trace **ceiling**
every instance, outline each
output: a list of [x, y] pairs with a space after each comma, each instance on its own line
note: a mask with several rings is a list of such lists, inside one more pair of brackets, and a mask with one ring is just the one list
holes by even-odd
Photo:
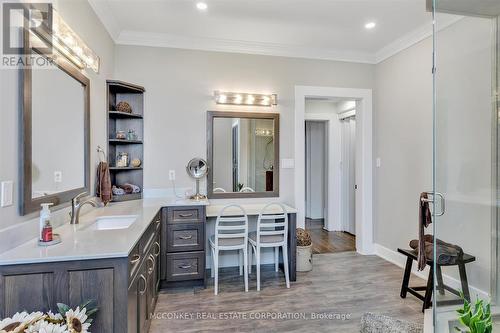
[[[426, 9], [425, 0], [204, 0], [208, 6], [207, 10], [201, 11], [196, 8], [197, 0], [88, 0], [117, 44], [169, 47], [243, 53], [273, 55], [372, 63], [376, 63], [429, 36], [432, 30], [432, 16]], [[444, 15], [442, 27], [458, 20], [458, 16]], [[377, 24], [373, 30], [367, 30], [364, 26], [369, 21]]]

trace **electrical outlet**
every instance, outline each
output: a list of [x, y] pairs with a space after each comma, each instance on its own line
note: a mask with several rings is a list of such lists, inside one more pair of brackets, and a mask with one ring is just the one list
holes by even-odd
[[169, 179], [170, 181], [174, 181], [176, 177], [175, 172], [175, 170], [169, 170]]
[[61, 183], [62, 181], [62, 171], [55, 171], [54, 174], [54, 182], [57, 183]]
[[1, 207], [5, 207], [10, 206], [13, 204], [13, 181], [3, 181], [1, 184]]

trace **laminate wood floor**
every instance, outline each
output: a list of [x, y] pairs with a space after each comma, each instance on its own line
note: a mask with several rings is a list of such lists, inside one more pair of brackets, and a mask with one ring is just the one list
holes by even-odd
[[[363, 256], [353, 252], [331, 254], [318, 254], [313, 257], [313, 271], [305, 273], [298, 272], [297, 282], [292, 283], [290, 289], [286, 289], [283, 274], [274, 272], [273, 267], [266, 266], [262, 273], [262, 288], [260, 292], [256, 292], [255, 269], [250, 277], [250, 289], [248, 293], [244, 292], [243, 277], [238, 276], [238, 269], [221, 269], [218, 296], [213, 295], [213, 283], [210, 279], [207, 289], [191, 288], [161, 292], [159, 297], [150, 332], [154, 333], [165, 332], [313, 332], [358, 332], [361, 315], [365, 312], [373, 312], [392, 316], [396, 318], [423, 323], [423, 315], [421, 311], [421, 302], [411, 295], [402, 300], [399, 295], [403, 270], [395, 265], [376, 256]], [[422, 280], [412, 276], [411, 283], [423, 284]], [[327, 317], [313, 318], [315, 314], [322, 314]]]
[[306, 222], [305, 224], [306, 228], [311, 234], [313, 249], [313, 253], [317, 254], [320, 253], [336, 253], [350, 251], [355, 251], [355, 236], [349, 233], [337, 231], [329, 232], [323, 229], [323, 220], [314, 220], [306, 218]]

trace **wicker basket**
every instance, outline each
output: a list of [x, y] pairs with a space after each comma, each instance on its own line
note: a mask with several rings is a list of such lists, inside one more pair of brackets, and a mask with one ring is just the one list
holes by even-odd
[[132, 109], [129, 103], [125, 102], [126, 101], [122, 101], [117, 104], [116, 109], [117, 111], [127, 113], [132, 113]]

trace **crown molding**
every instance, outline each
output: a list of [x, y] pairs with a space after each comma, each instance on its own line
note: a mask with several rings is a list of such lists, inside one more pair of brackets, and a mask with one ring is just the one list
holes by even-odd
[[[425, 24], [414, 30], [410, 32], [398, 39], [392, 42], [376, 52], [375, 56], [375, 63], [379, 63], [418, 43], [423, 40], [427, 38], [432, 36], [433, 32], [433, 27], [429, 24]], [[465, 17], [459, 16], [444, 15], [438, 18], [438, 27], [437, 31], [440, 31], [459, 21]]]
[[[432, 24], [423, 25], [392, 42], [374, 53], [324, 48], [315, 48], [277, 43], [270, 43], [250, 41], [182, 36], [164, 33], [145, 32], [121, 30], [120, 26], [114, 18], [113, 13], [106, 0], [87, 0], [111, 36], [115, 44], [185, 49], [248, 54], [314, 59], [373, 64], [377, 64], [393, 56], [432, 35]], [[438, 21], [439, 25], [438, 32], [461, 20], [463, 16], [440, 14]]]
[[121, 29], [115, 19], [109, 6], [107, 1], [99, 0], [87, 0], [101, 22], [104, 26], [108, 32], [115, 43], [116, 43], [118, 37], [120, 33]]
[[123, 45], [135, 45], [157, 47], [163, 47], [196, 50], [250, 54], [302, 58], [351, 62], [374, 64], [375, 60], [373, 54], [346, 50], [337, 50], [333, 49], [304, 47], [277, 43], [270, 43], [238, 40], [234, 40], [211, 38], [189, 37], [163, 33], [158, 33], [131, 31], [121, 31], [115, 43]]

